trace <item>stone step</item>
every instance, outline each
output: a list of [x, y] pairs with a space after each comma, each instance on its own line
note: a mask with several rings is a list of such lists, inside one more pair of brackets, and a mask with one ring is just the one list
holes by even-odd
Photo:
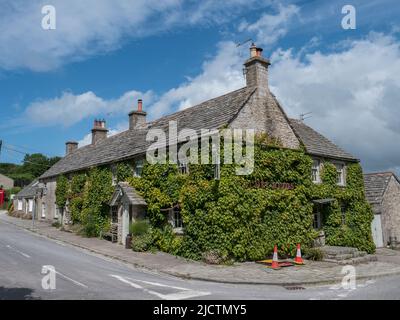
[[330, 246], [325, 246], [320, 248], [324, 253], [326, 255], [332, 256], [339, 255], [349, 254], [353, 254], [358, 251], [356, 248], [348, 247]]
[[328, 258], [326, 259], [338, 260], [338, 261], [351, 259], [356, 257], [353, 255], [355, 254], [334, 254], [336, 255], [329, 254], [325, 254], [324, 257]]
[[357, 257], [350, 259], [341, 260], [329, 259], [323, 259], [323, 261], [328, 262], [335, 263], [341, 265], [354, 265], [371, 262], [372, 261], [376, 261], [378, 260], [376, 255], [366, 255], [358, 257]]

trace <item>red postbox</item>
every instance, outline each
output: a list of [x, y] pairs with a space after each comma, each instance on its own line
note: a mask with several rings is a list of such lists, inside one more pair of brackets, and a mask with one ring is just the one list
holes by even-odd
[[4, 202], [5, 195], [5, 191], [4, 190], [0, 188], [0, 206], [2, 206]]

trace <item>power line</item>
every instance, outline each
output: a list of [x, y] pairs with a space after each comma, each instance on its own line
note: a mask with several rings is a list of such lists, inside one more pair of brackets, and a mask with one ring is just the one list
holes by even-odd
[[[52, 166], [50, 165], [42, 164], [33, 162], [28, 160], [22, 160], [26, 163], [28, 163], [39, 166], [46, 168], [50, 168]], [[10, 151], [25, 155], [25, 156], [28, 155], [29, 157], [29, 154], [22, 152], [18, 150], [13, 149], [8, 147], [3, 146], [3, 148], [9, 151]]]

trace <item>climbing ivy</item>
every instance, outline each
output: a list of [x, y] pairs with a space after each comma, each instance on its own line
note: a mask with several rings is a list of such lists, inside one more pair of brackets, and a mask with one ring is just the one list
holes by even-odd
[[[210, 175], [212, 165], [190, 165], [190, 175], [179, 174], [176, 165], [154, 165], [144, 164], [142, 178], [132, 178], [128, 181], [145, 199], [148, 204], [148, 215], [153, 226], [162, 229], [167, 223], [166, 212], [162, 210], [176, 205], [180, 206], [186, 234], [178, 242], [180, 247], [172, 249], [164, 246], [163, 250], [194, 259], [200, 259], [203, 253], [217, 250], [224, 256], [230, 256], [238, 261], [262, 259], [272, 252], [274, 244], [278, 244], [281, 252], [293, 255], [298, 241], [305, 247], [311, 247], [318, 234], [313, 228], [313, 207], [312, 200], [323, 198], [336, 198], [326, 213], [325, 230], [328, 245], [350, 245], [369, 252], [374, 250], [370, 228], [372, 212], [364, 196], [361, 167], [357, 163], [348, 165], [346, 187], [341, 187], [336, 184], [337, 174], [335, 166], [326, 162], [322, 171], [322, 184], [314, 184], [311, 180], [312, 159], [302, 151], [279, 148], [277, 144], [266, 143], [267, 139], [258, 138], [255, 149], [255, 167], [253, 173], [247, 176], [239, 176], [235, 174], [235, 165], [221, 165], [221, 180], [214, 180]], [[256, 187], [259, 181], [290, 183], [296, 186], [293, 190], [275, 189], [270, 186]], [[344, 225], [340, 206], [342, 201], [346, 202], [346, 222]]]
[[57, 180], [55, 193], [56, 197], [56, 203], [57, 207], [61, 209], [65, 208], [68, 198], [68, 194], [70, 186], [69, 181], [64, 175], [60, 175]]
[[112, 175], [110, 170], [105, 168], [94, 168], [89, 171], [83, 194], [82, 203], [82, 209], [80, 217], [81, 222], [85, 228], [85, 231], [88, 236], [97, 236], [101, 230], [109, 228], [109, 209], [108, 204], [111, 199], [114, 189], [112, 185]]
[[83, 199], [85, 187], [87, 180], [86, 174], [75, 174], [71, 180], [71, 184], [69, 196], [70, 201], [69, 202], [69, 209], [71, 213], [71, 218], [73, 223], [81, 223], [81, 214], [83, 207], [84, 197]]

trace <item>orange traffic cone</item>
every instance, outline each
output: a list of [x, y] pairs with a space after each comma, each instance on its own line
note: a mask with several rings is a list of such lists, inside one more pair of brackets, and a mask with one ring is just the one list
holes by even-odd
[[304, 263], [303, 258], [302, 260], [301, 253], [300, 244], [297, 244], [297, 251], [296, 256], [294, 260], [295, 265], [296, 264], [303, 265]]
[[271, 267], [273, 269], [279, 269], [278, 259], [277, 246], [277, 245], [274, 246], [274, 250], [273, 257]]

